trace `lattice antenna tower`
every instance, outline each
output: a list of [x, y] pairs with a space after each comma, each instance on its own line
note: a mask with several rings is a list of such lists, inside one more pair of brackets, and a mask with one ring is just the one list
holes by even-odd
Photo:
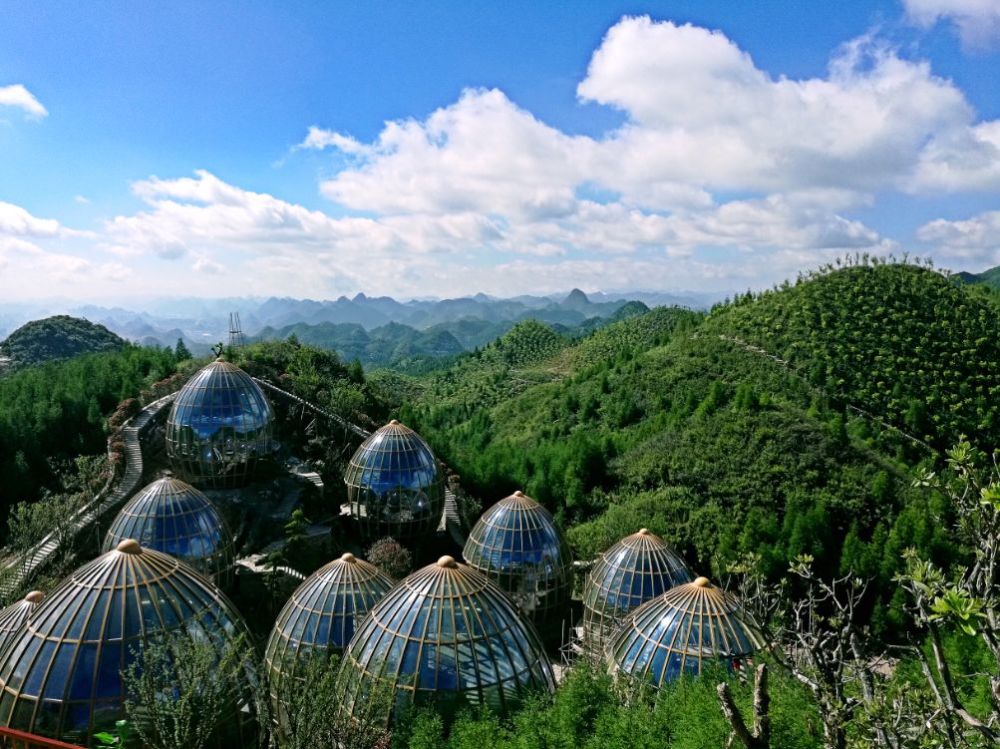
[[246, 338], [242, 328], [238, 312], [231, 312], [229, 318], [229, 348], [243, 348], [246, 344]]

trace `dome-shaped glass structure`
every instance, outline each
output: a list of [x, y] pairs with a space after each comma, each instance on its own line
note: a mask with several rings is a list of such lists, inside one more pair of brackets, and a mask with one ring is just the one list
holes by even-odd
[[197, 372], [179, 392], [171, 408], [166, 428], [166, 449], [172, 465], [181, 477], [199, 486], [222, 488], [241, 485], [252, 472], [258, 460], [273, 451], [273, 409], [260, 388], [246, 372], [221, 358]]
[[699, 674], [704, 661], [720, 662], [730, 667], [736, 666], [764, 644], [762, 637], [735, 597], [714, 586], [703, 576], [694, 581], [678, 586], [642, 605], [628, 616], [622, 626], [609, 641], [606, 652], [611, 672], [626, 674], [659, 687], [674, 680], [684, 673]]
[[491, 581], [476, 570], [447, 556], [403, 579], [364, 619], [345, 651], [337, 691], [346, 715], [371, 720], [389, 720], [410, 705], [433, 701], [446, 717], [461, 707], [487, 706], [500, 714], [510, 709], [527, 690], [554, 690], [553, 669], [531, 624], [523, 622], [509, 598]]
[[386, 594], [393, 586], [393, 581], [373, 565], [346, 552], [343, 556], [319, 569], [297, 588], [279, 614], [266, 647], [265, 660], [272, 677], [271, 686], [279, 685], [283, 676], [295, 673], [300, 657], [309, 655], [317, 651], [341, 653], [352, 637], [356, 628], [368, 613]]
[[[172, 557], [150, 549], [142, 549], [135, 540], [125, 540], [117, 548], [82, 566], [47, 596], [29, 618], [26, 625], [0, 653], [0, 724], [40, 735], [91, 746], [93, 733], [111, 727], [124, 716], [124, 687], [121, 675], [142, 645], [157, 634], [182, 631], [216, 644], [221, 649], [230, 638], [246, 630], [241, 618], [221, 592], [204, 577]], [[239, 686], [235, 684], [231, 720], [224, 721], [228, 730], [249, 742], [253, 735], [253, 717], [237, 703]]]
[[171, 477], [165, 477], [151, 483], [134, 496], [119, 513], [106, 534], [103, 550], [108, 552], [125, 539], [135, 539], [144, 547], [174, 556], [216, 580], [222, 580], [231, 569], [233, 561], [232, 534], [220, 513], [204, 494], [189, 484]]
[[434, 532], [440, 523], [444, 505], [444, 483], [441, 471], [427, 443], [415, 432], [394, 419], [368, 437], [353, 455], [345, 472], [351, 518], [358, 522], [366, 537], [390, 535], [398, 538], [411, 538], [423, 533]]
[[587, 641], [598, 649], [602, 648], [605, 641], [621, 623], [626, 615], [641, 604], [658, 596], [677, 585], [691, 581], [693, 576], [682, 558], [660, 538], [644, 528], [622, 539], [600, 555], [587, 577], [583, 592], [584, 618], [584, 630]]
[[472, 529], [462, 552], [466, 563], [487, 575], [512, 597], [523, 613], [538, 623], [562, 617], [572, 588], [572, 568], [571, 553], [564, 537], [548, 511], [535, 500], [518, 491], [496, 503], [483, 514]]
[[23, 599], [12, 604], [0, 612], [0, 650], [21, 630], [28, 618], [44, 598], [44, 593], [38, 590], [29, 592]]

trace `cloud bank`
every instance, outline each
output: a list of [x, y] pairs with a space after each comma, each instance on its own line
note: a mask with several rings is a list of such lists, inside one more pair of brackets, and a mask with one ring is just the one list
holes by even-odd
[[[224, 272], [249, 293], [329, 296], [361, 290], [375, 293], [448, 296], [480, 290], [498, 294], [584, 289], [663, 288], [730, 289], [769, 284], [844, 251], [893, 252], [904, 238], [887, 236], [861, 219], [885, 193], [919, 199], [945, 192], [1000, 193], [1000, 121], [981, 120], [956, 84], [934, 74], [928, 61], [908, 59], [874, 35], [853, 39], [834, 52], [824, 75], [800, 80], [768, 74], [732, 40], [719, 31], [639, 17], [624, 18], [604, 35], [575, 91], [580, 101], [621, 111], [623, 124], [597, 137], [567, 133], [520, 106], [499, 89], [472, 88], [428, 115], [388, 122], [370, 143], [314, 124], [294, 149], [336, 153], [336, 171], [318, 185], [330, 211], [310, 209], [270, 194], [243, 189], [204, 169], [191, 176], [141, 179], [131, 186], [143, 209], [104, 220], [94, 244], [118, 268], [153, 262], [193, 293], [209, 293]], [[914, 236], [920, 242], [984, 259], [995, 249], [996, 215], [986, 214], [965, 221], [930, 221]], [[0, 236], [24, 239], [34, 218], [0, 204]], [[940, 3], [913, 1], [907, 9], [920, 23], [959, 18]]]

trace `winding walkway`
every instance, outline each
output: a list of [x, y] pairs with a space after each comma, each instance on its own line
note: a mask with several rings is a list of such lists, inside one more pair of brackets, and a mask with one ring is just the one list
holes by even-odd
[[331, 421], [335, 422], [346, 430], [350, 431], [364, 439], [370, 436], [370, 432], [357, 425], [302, 398], [275, 385], [267, 380], [254, 377], [253, 379], [258, 385], [287, 399], [291, 400]]
[[52, 559], [64, 539], [75, 536], [113, 509], [125, 503], [139, 487], [143, 474], [143, 458], [140, 440], [156, 416], [174, 401], [175, 392], [149, 404], [121, 429], [125, 446], [125, 470], [116, 484], [114, 475], [96, 496], [73, 515], [65, 529], [53, 531], [44, 537], [24, 556], [15, 558], [6, 563], [4, 570], [13, 570], [12, 574], [6, 575], [0, 583], [0, 595], [6, 598], [13, 594], [21, 585]]
[[[177, 392], [167, 395], [147, 405], [121, 429], [125, 447], [124, 460], [125, 470], [116, 483], [114, 475], [95, 497], [74, 514], [66, 528], [49, 533], [24, 556], [16, 556], [5, 563], [0, 571], [7, 572], [0, 581], [0, 596], [7, 599], [51, 560], [65, 539], [74, 537], [112, 510], [122, 506], [138, 489], [142, 480], [144, 469], [141, 439], [158, 414], [172, 404]], [[370, 436], [370, 432], [353, 423], [263, 379], [253, 378], [256, 383], [265, 389], [297, 403], [364, 439]], [[458, 544], [464, 544], [465, 536], [455, 495], [448, 489], [438, 531], [449, 533]], [[299, 475], [322, 489], [322, 479], [313, 472]], [[295, 577], [301, 574], [289, 568], [278, 568], [282, 571]], [[253, 563], [244, 566], [253, 568]]]

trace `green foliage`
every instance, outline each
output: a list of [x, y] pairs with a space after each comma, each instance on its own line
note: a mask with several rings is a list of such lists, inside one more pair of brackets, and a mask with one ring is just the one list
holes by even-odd
[[356, 422], [366, 423], [369, 418], [382, 419], [385, 413], [384, 404], [374, 395], [355, 365], [346, 364], [333, 352], [302, 344], [292, 337], [288, 340], [260, 343], [244, 347], [232, 353], [232, 361], [252, 375], [266, 379], [308, 401]]
[[121, 399], [138, 396], [143, 389], [171, 374], [176, 366], [173, 353], [169, 351], [128, 346], [121, 351], [86, 355], [63, 361], [53, 362], [21, 370], [0, 379], [0, 474], [5, 478], [0, 484], [0, 512], [17, 500], [34, 500], [44, 488], [60, 492], [59, 477], [53, 466], [75, 459], [79, 455], [94, 455], [106, 452], [104, 415], [112, 412]]
[[[538, 697], [503, 721], [489, 712], [468, 712], [460, 716], [447, 732], [441, 717], [431, 711], [419, 711], [395, 731], [393, 744], [400, 749], [695, 749], [726, 746], [730, 730], [721, 713], [715, 690], [718, 681], [728, 680], [737, 703], [746, 709], [751, 699], [748, 687], [725, 672], [708, 673], [697, 679], [683, 679], [663, 690], [654, 700], [650, 694], [625, 703], [607, 676], [580, 663], [567, 677], [553, 697]], [[786, 676], [772, 679], [772, 700], [773, 746], [785, 749], [803, 749], [822, 746], [815, 733], [816, 711], [806, 690]]]
[[58, 359], [65, 359], [84, 354], [120, 350], [127, 345], [126, 341], [104, 327], [85, 320], [64, 315], [60, 315], [28, 323], [14, 331], [0, 345], [0, 356], [11, 358], [13, 368], [22, 368]]
[[98, 742], [98, 746], [103, 747], [119, 747], [119, 749], [132, 746], [131, 739], [133, 735], [130, 723], [126, 720], [120, 720], [115, 723], [115, 729], [111, 731], [103, 731], [95, 734], [94, 737]]
[[[262, 728], [273, 729], [274, 743], [278, 749], [312, 749], [316, 747], [339, 747], [343, 749], [366, 749], [384, 745], [386, 734], [385, 728], [373, 723], [345, 720], [342, 714], [336, 686], [340, 663], [338, 656], [319, 651], [300, 655], [278, 682], [270, 684], [272, 693], [280, 695], [280, 701], [275, 705], [274, 720]], [[386, 696], [373, 693], [369, 697], [371, 702], [386, 702]]]
[[180, 631], [164, 633], [149, 639], [134, 655], [122, 674], [126, 693], [125, 712], [139, 739], [150, 749], [202, 749], [221, 736], [232, 734], [239, 714], [242, 685], [246, 680], [247, 644], [240, 638], [226, 643], [221, 649], [210, 639]]
[[[488, 502], [521, 487], [565, 521], [577, 556], [588, 558], [642, 525], [671, 538], [697, 569], [719, 575], [746, 552], [758, 553], [769, 576], [776, 580], [798, 554], [811, 554], [821, 575], [861, 573], [875, 577], [874, 628], [881, 633], [904, 622], [903, 602], [893, 581], [905, 547], [914, 546], [939, 563], [948, 564], [958, 552], [939, 522], [949, 513], [939, 498], [911, 489], [909, 475], [931, 453], [881, 421], [919, 428], [917, 437], [937, 443], [958, 428], [990, 432], [998, 389], [1000, 332], [991, 309], [931, 270], [907, 265], [857, 265], [757, 297], [746, 295], [704, 317], [690, 311], [660, 308], [602, 329], [581, 340], [537, 343], [538, 329], [519, 330], [443, 371], [407, 385], [409, 402], [400, 408], [401, 417], [420, 430], [473, 494]], [[849, 404], [871, 411], [871, 418], [846, 409]], [[951, 395], [971, 389], [977, 396], [956, 400]]]
[[192, 354], [184, 342], [182, 338], [178, 338], [176, 344], [174, 351], [176, 360], [179, 362], [187, 360], [192, 358]]
[[765, 293], [751, 302], [720, 308], [712, 314], [706, 330], [738, 336], [784, 359], [842, 402], [859, 406], [943, 449], [965, 434], [988, 444], [1000, 444], [1000, 418], [996, 404], [1000, 389], [1000, 338], [995, 309], [942, 275], [920, 265], [861, 263], [833, 272], [828, 271], [806, 275], [792, 288]]

